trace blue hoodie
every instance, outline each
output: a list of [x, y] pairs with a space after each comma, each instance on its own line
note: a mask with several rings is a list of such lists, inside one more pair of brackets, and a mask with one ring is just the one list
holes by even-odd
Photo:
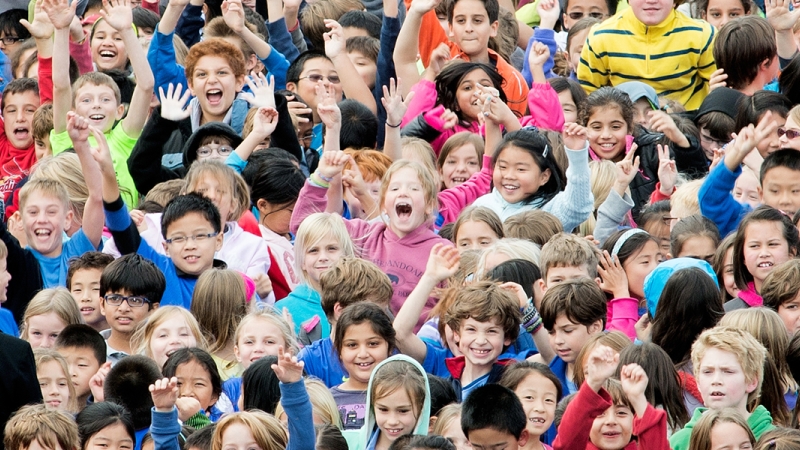
[[706, 261], [694, 258], [682, 257], [684, 258], [674, 258], [661, 263], [649, 274], [645, 277], [643, 288], [647, 304], [647, 309], [651, 318], [655, 317], [657, 306], [663, 290], [670, 277], [675, 273], [683, 269], [692, 268], [698, 268], [702, 270], [711, 277], [715, 284], [719, 283], [711, 265]]

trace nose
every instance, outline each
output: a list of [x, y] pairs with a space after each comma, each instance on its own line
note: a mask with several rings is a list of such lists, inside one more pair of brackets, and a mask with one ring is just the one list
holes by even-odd
[[487, 342], [486, 335], [485, 333], [481, 332], [479, 332], [476, 337], [475, 341], [478, 343], [483, 343]]
[[368, 352], [367, 351], [367, 347], [364, 345], [360, 346], [359, 347], [357, 356], [361, 358], [365, 358], [369, 356]]
[[43, 348], [51, 348], [54, 346], [55, 338], [50, 336], [46, 336], [48, 337], [45, 337], [41, 344], [42, 349]]

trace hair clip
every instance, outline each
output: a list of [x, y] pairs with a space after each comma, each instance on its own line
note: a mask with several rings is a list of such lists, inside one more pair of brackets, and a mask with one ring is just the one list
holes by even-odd
[[546, 158], [548, 154], [549, 150], [549, 146], [547, 145], [545, 145], [545, 148], [543, 152], [542, 156]]
[[530, 131], [532, 131], [538, 133], [539, 131], [537, 127], [535, 126], [524, 126], [526, 127], [522, 127], [521, 130]]

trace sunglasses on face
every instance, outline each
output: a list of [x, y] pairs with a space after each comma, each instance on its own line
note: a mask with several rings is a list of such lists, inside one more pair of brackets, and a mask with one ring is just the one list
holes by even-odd
[[341, 80], [338, 75], [334, 75], [326, 76], [319, 74], [311, 74], [304, 77], [300, 77], [299, 80], [308, 79], [315, 84], [318, 83], [324, 79], [326, 79], [332, 84], [339, 84]]
[[567, 14], [572, 20], [577, 21], [581, 19], [587, 15], [590, 17], [601, 20], [607, 16], [600, 12], [592, 12], [587, 14], [580, 12], [573, 12]]
[[797, 130], [787, 129], [783, 127], [778, 127], [777, 132], [778, 136], [781, 137], [785, 135], [789, 140], [793, 140], [799, 137], [800, 137], [800, 131]]

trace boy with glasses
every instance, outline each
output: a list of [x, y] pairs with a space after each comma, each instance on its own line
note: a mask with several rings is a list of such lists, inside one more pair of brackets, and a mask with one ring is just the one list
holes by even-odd
[[[20, 23], [20, 19], [28, 19], [27, 11], [23, 9], [8, 9], [7, 11], [0, 13], [0, 49], [9, 59], [21, 43], [31, 37], [30, 32]], [[12, 80], [6, 80], [7, 82]]]

